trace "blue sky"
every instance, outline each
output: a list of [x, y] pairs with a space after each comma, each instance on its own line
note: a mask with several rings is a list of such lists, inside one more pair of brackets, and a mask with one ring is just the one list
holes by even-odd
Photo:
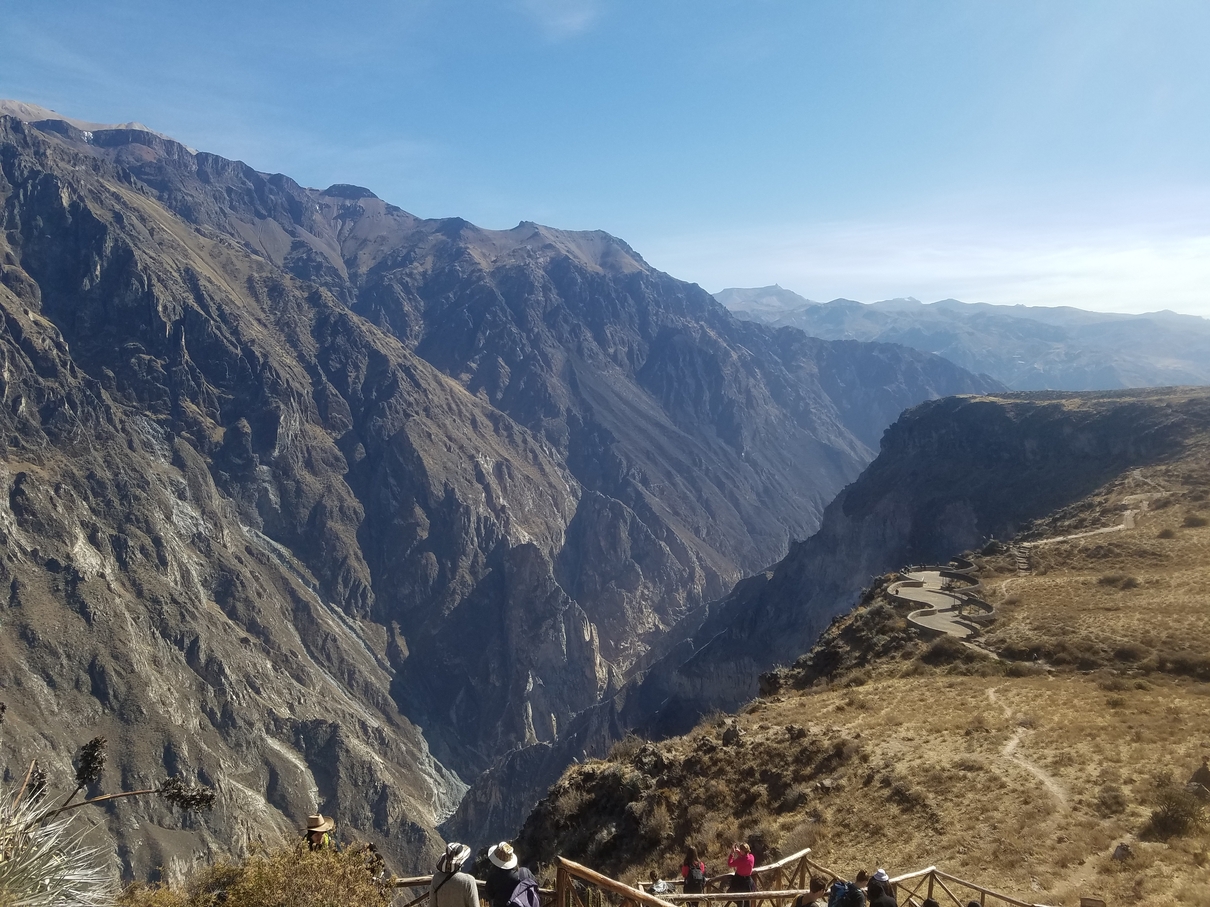
[[1210, 4], [1203, 2], [860, 0], [366, 0], [362, 2], [216, 2], [0, 0], [0, 94], [98, 122], [138, 120], [183, 141], [313, 185], [354, 182], [421, 216], [459, 215], [487, 227], [509, 227], [524, 219], [575, 229], [602, 228], [627, 240], [654, 265], [710, 289], [779, 283], [814, 299], [906, 296], [1141, 311], [1165, 308], [1210, 316]]

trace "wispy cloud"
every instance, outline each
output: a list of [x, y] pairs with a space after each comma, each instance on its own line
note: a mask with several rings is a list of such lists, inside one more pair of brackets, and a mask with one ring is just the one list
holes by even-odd
[[519, 0], [520, 9], [537, 25], [548, 39], [557, 41], [564, 40], [577, 36], [589, 30], [599, 18], [601, 13], [601, 0]]

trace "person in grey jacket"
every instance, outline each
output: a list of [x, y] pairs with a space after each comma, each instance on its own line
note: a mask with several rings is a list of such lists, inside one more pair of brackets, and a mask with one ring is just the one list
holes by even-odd
[[460, 870], [470, 854], [470, 847], [456, 842], [451, 842], [440, 859], [430, 884], [429, 899], [429, 907], [479, 907], [479, 901], [476, 880], [470, 875]]

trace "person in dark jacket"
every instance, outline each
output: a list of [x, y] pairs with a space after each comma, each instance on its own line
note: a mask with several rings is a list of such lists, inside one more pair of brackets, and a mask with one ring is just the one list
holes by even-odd
[[511, 845], [506, 842], [501, 842], [489, 850], [488, 857], [492, 865], [487, 874], [485, 892], [492, 907], [507, 907], [514, 890], [519, 882], [526, 879], [531, 880], [535, 878], [527, 868], [518, 866], [518, 859]]
[[897, 902], [893, 896], [884, 888], [884, 882], [875, 878], [871, 878], [867, 886], [868, 902], [869, 907], [898, 907]]

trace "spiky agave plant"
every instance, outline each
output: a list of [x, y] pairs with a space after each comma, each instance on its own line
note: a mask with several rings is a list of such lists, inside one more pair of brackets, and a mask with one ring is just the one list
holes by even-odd
[[103, 861], [103, 850], [87, 842], [86, 837], [90, 829], [74, 822], [70, 815], [48, 818], [44, 796], [36, 784], [36, 772], [31, 771], [21, 789], [14, 795], [0, 790], [0, 907], [101, 907], [113, 901], [116, 889]]
[[[77, 795], [99, 782], [106, 761], [104, 737], [96, 737], [82, 747], [76, 759], [76, 787], [58, 805], [48, 802], [46, 773], [33, 761], [20, 788], [11, 796], [0, 788], [0, 907], [101, 907], [112, 902], [117, 890], [103, 862], [104, 851], [85, 840], [91, 829], [73, 822], [73, 812], [80, 808], [127, 797], [157, 795], [172, 805], [187, 810], [204, 810], [212, 807], [216, 794], [208, 787], [188, 783], [178, 777], [171, 777], [157, 787], [89, 797], [76, 801]], [[0, 724], [4, 715], [4, 704], [0, 701]]]

